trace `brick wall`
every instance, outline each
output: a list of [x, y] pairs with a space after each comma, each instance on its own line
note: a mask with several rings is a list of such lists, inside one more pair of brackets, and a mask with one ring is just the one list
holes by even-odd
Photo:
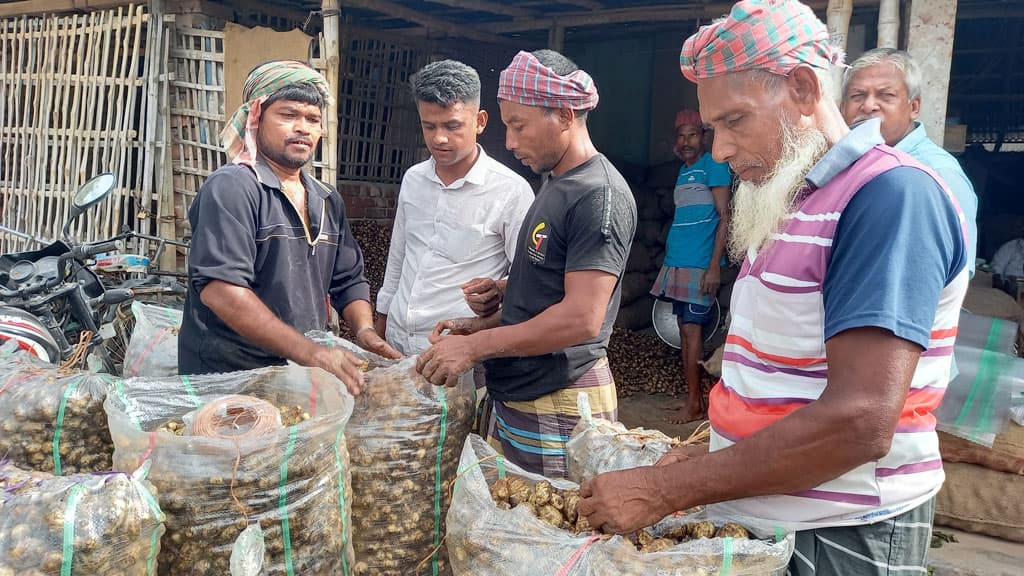
[[390, 226], [393, 222], [399, 189], [399, 184], [380, 184], [363, 182], [339, 181], [337, 187], [345, 202], [347, 217], [353, 220], [372, 220], [384, 223]]

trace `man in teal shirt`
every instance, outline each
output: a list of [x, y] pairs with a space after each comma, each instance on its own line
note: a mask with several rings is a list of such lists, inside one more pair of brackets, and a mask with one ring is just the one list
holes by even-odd
[[973, 187], [956, 158], [930, 140], [923, 125], [918, 120], [921, 104], [921, 75], [918, 66], [907, 52], [888, 48], [879, 48], [866, 52], [849, 66], [844, 77], [842, 110], [846, 123], [851, 126], [869, 118], [882, 118], [881, 132], [886, 144], [909, 154], [936, 172], [957, 199], [967, 224], [968, 265], [971, 277], [975, 272], [977, 233], [976, 221], [978, 200]]
[[729, 222], [729, 199], [730, 175], [728, 165], [714, 161], [704, 147], [705, 130], [699, 114], [695, 109], [678, 112], [675, 123], [677, 137], [674, 152], [683, 161], [674, 191], [675, 214], [667, 240], [664, 263], [651, 292], [656, 298], [672, 302], [681, 335], [681, 358], [688, 389], [688, 398], [677, 421], [686, 422], [706, 417], [701, 386], [699, 361], [703, 350], [701, 328], [708, 320], [720, 283]]

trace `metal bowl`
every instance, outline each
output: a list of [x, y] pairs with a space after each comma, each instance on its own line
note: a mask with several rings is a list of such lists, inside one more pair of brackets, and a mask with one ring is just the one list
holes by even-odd
[[[652, 322], [655, 332], [663, 342], [676, 349], [681, 349], [681, 338], [676, 315], [673, 312], [672, 302], [661, 300], [656, 300], [652, 309]], [[721, 308], [717, 299], [712, 302], [709, 319], [702, 327], [702, 335], [705, 345], [713, 341], [720, 330], [721, 320]]]

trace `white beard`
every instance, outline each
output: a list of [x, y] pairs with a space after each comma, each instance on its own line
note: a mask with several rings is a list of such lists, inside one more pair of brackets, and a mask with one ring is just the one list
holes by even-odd
[[759, 253], [767, 248], [773, 234], [780, 232], [787, 216], [793, 207], [796, 196], [805, 186], [805, 176], [829, 148], [824, 134], [817, 129], [798, 129], [783, 123], [781, 157], [763, 184], [743, 181], [738, 185], [734, 197], [730, 222], [729, 255], [738, 263], [752, 251]]

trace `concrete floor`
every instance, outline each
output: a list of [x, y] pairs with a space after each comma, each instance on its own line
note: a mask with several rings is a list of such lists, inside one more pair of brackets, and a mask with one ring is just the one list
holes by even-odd
[[929, 564], [933, 571], [933, 576], [1019, 576], [1024, 573], [1024, 544], [1012, 542], [981, 535], [967, 533], [955, 529], [939, 526], [934, 529], [955, 536], [958, 542], [944, 543], [942, 547], [931, 549], [929, 553]]
[[[929, 562], [933, 576], [1024, 576], [1024, 544], [1006, 541], [985, 536], [967, 533], [947, 527], [935, 527], [941, 532], [955, 536], [958, 542], [944, 543], [942, 547], [930, 550]], [[671, 437], [687, 438], [699, 423], [678, 425], [668, 422], [673, 414], [663, 409], [669, 406], [677, 406], [684, 398], [675, 398], [662, 394], [637, 394], [631, 397], [619, 399], [619, 419], [629, 428], [641, 427], [659, 430]]]

